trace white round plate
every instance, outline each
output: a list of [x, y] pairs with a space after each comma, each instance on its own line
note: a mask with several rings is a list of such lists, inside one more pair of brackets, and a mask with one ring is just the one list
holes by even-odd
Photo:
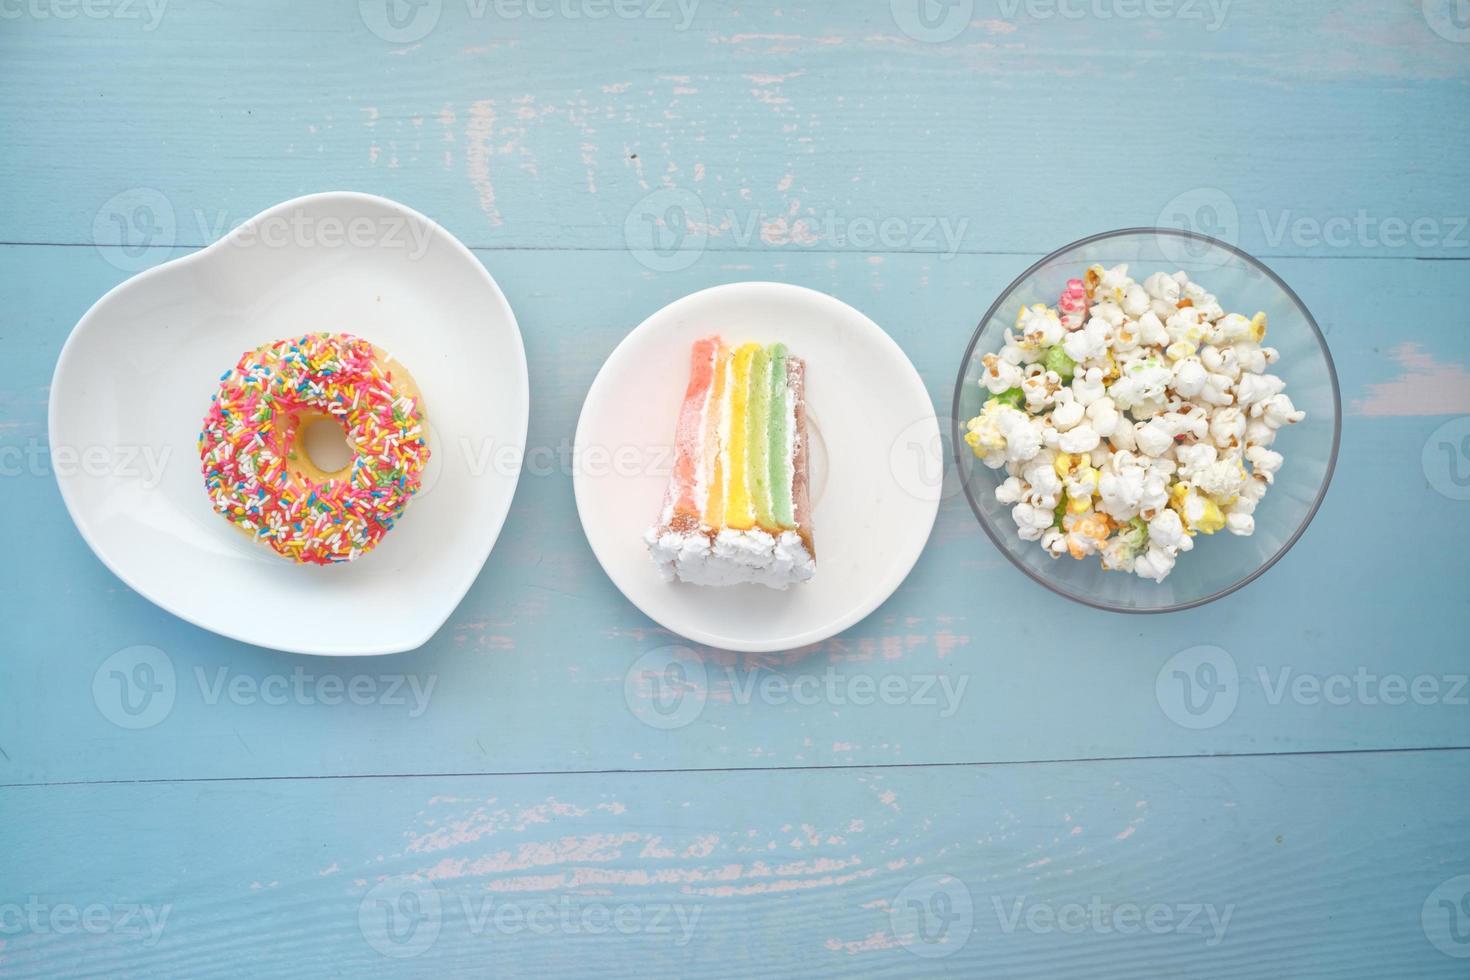
[[[580, 517], [593, 551], [611, 579], [635, 606], [668, 630], [703, 644], [746, 653], [783, 650], [821, 641], [860, 621], [890, 596], [908, 574], [928, 539], [937, 514], [942, 470], [939, 428], [930, 398], [915, 368], [894, 341], [859, 311], [825, 294], [787, 284], [756, 282], [720, 286], [685, 297], [651, 316], [625, 338], [604, 364], [586, 397], [576, 436], [575, 494]], [[806, 363], [816, 577], [782, 592], [755, 585], [711, 588], [664, 582], [645, 548], [643, 533], [658, 517], [671, 464], [674, 426], [688, 376], [691, 344], [714, 333], [731, 342], [783, 342]]]
[[[291, 200], [259, 214], [209, 248], [141, 273], [103, 296], [78, 323], [60, 354], [49, 398], [49, 440], [61, 493], [79, 531], [100, 559], [135, 591], [191, 623], [238, 640], [285, 651], [326, 655], [386, 654], [418, 648], [442, 626], [479, 574], [511, 506], [527, 431], [530, 389], [522, 340], [514, 315], [496, 283], [475, 257], [443, 228], [401, 204], [361, 193], [327, 193]], [[422, 490], [378, 548], [355, 562], [327, 567], [294, 565], [254, 542], [213, 511], [203, 484], [196, 438], [219, 379], [247, 351], [270, 341], [310, 331], [343, 331], [362, 337], [393, 354], [412, 374], [425, 397], [432, 457]], [[484, 465], [512, 449], [517, 465]]]

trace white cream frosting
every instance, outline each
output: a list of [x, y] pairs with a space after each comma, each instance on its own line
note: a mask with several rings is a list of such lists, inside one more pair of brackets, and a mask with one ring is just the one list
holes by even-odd
[[724, 529], [712, 540], [702, 531], [681, 534], [672, 530], [653, 528], [644, 536], [652, 557], [667, 581], [679, 580], [696, 585], [718, 586], [751, 583], [782, 590], [794, 583], [806, 582], [815, 575], [815, 561], [796, 532], [784, 531], [777, 537], [756, 528], [748, 531]]

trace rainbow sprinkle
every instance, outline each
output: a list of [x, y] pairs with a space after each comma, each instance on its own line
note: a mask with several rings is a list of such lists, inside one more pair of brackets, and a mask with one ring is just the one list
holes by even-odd
[[[222, 378], [198, 437], [204, 480], [215, 510], [281, 555], [299, 563], [330, 564], [351, 561], [373, 549], [393, 525], [419, 487], [429, 457], [422, 406], [397, 383], [387, 365], [390, 359], [367, 341], [345, 334], [316, 333], [274, 342], [244, 355]], [[297, 437], [304, 419], [327, 415], [342, 423], [355, 457], [345, 470], [322, 483], [301, 471]]]

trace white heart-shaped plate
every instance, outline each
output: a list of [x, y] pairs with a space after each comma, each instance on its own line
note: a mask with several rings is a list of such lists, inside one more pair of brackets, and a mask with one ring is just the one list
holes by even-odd
[[[61, 494], [81, 534], [100, 559], [131, 588], [173, 614], [227, 637], [278, 650], [324, 655], [371, 655], [407, 651], [422, 645], [442, 626], [477, 577], [502, 528], [517, 485], [528, 425], [529, 382], [522, 338], [512, 310], [493, 278], [465, 246], [431, 220], [395, 202], [362, 193], [326, 193], [289, 200], [251, 219], [208, 248], [141, 273], [110, 291], [84, 315], [61, 350], [49, 397], [49, 442]], [[390, 353], [411, 372], [424, 397], [432, 456], [421, 491], [377, 549], [354, 562], [328, 567], [294, 565], [254, 542], [213, 511], [203, 483], [196, 439], [219, 378], [247, 351], [277, 339], [314, 331], [341, 331], [362, 337]]]

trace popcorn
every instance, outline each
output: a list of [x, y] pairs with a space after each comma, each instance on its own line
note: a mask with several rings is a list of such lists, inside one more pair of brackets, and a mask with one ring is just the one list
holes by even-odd
[[1068, 281], [1058, 303], [1058, 309], [1064, 329], [1069, 331], [1078, 329], [1086, 322], [1088, 299], [1085, 283], [1079, 279], [1073, 279]]
[[1286, 393], [1284, 380], [1268, 370], [1281, 359], [1277, 349], [1261, 346], [1267, 332], [1267, 315], [1227, 312], [1213, 294], [1183, 273], [1153, 273], [1140, 283], [1128, 275], [1128, 266], [1096, 266], [1067, 283], [1054, 309], [1038, 303], [1021, 309], [1001, 351], [984, 355], [980, 383], [987, 396], [983, 411], [967, 423], [966, 441], [987, 467], [1006, 470], [995, 498], [1010, 509], [1022, 540], [1036, 541], [1053, 557], [1098, 558], [1104, 568], [1162, 582], [1201, 534], [1253, 535], [1256, 509], [1285, 461], [1273, 448], [1279, 430], [1304, 418]]
[[994, 354], [987, 354], [982, 358], [985, 369], [982, 375], [982, 382], [991, 393], [999, 395], [1013, 388], [1019, 387], [1024, 379], [1024, 375], [1020, 367]]
[[1023, 341], [1020, 346], [1036, 350], [1046, 350], [1060, 341], [1063, 331], [1059, 315], [1057, 312], [1041, 304], [1036, 304], [1022, 310], [1018, 316], [1016, 328]]

